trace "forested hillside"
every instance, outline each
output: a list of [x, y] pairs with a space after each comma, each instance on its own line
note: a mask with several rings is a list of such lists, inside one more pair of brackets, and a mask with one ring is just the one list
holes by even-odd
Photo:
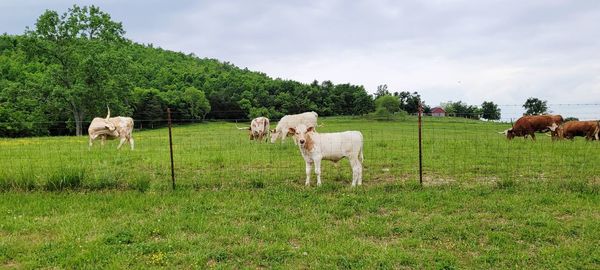
[[30, 136], [85, 133], [86, 124], [94, 117], [106, 115], [106, 106], [110, 107], [113, 115], [130, 115], [139, 122], [163, 120], [167, 106], [174, 111], [175, 121], [214, 119], [243, 119], [262, 115], [277, 119], [285, 114], [314, 110], [322, 116], [337, 115], [359, 115], [374, 111], [374, 101], [361, 85], [335, 84], [329, 81], [306, 84], [289, 80], [274, 79], [262, 73], [239, 68], [230, 63], [162, 49], [151, 45], [138, 44], [126, 38], [124, 27], [98, 8], [74, 6], [63, 14], [48, 10], [41, 15], [34, 26], [25, 29], [22, 35], [0, 35], [0, 136]]

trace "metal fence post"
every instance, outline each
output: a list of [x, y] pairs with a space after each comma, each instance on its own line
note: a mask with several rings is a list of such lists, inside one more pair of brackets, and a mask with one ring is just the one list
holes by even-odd
[[169, 137], [170, 157], [171, 172], [172, 182], [172, 189], [175, 190], [175, 181], [174, 164], [173, 153], [172, 134], [172, 129], [171, 112], [170, 108], [167, 108], [168, 125]]
[[418, 112], [418, 134], [419, 154], [419, 181], [421, 186], [423, 183], [423, 179], [422, 158], [422, 114], [423, 110], [422, 105], [423, 104], [419, 103]]

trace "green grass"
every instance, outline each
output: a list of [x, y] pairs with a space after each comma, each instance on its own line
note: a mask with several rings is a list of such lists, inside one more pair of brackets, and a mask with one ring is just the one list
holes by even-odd
[[331, 163], [323, 163], [323, 187], [304, 187], [304, 161], [290, 139], [284, 144], [257, 144], [229, 123], [218, 122], [176, 127], [173, 131], [178, 190], [170, 191], [168, 135], [165, 129], [135, 132], [136, 150], [117, 150], [114, 141], [102, 148], [98, 145], [88, 151], [85, 137], [1, 139], [0, 204], [0, 268], [150, 268], [343, 268], [389, 269], [408, 268], [455, 269], [466, 268], [600, 268], [600, 212], [599, 143], [581, 140], [552, 142], [543, 134], [534, 142], [518, 139], [509, 142], [496, 132], [505, 129], [507, 125], [455, 119], [426, 118], [424, 124], [424, 187], [418, 186], [417, 122], [412, 118], [402, 122], [370, 121], [346, 118], [326, 118], [320, 131], [361, 130], [365, 138], [365, 164], [364, 187], [350, 189], [351, 172], [347, 161], [342, 161], [337, 170]]

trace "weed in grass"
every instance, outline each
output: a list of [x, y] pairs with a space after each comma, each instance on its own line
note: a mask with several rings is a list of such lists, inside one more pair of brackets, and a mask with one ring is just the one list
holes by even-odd
[[5, 173], [0, 174], [0, 192], [13, 190], [16, 191], [33, 191], [36, 187], [35, 175], [30, 171], [21, 170], [16, 176], [10, 176], [9, 174]]
[[97, 173], [93, 179], [94, 180], [85, 184], [85, 187], [91, 190], [117, 189], [120, 185], [120, 174], [112, 170], [102, 170]]
[[515, 180], [511, 178], [507, 179], [502, 179], [496, 182], [496, 188], [501, 189], [511, 189], [515, 188], [517, 184]]
[[375, 146], [382, 148], [386, 148], [388, 147], [388, 143], [387, 143], [383, 141], [379, 141], [375, 143]]
[[109, 236], [105, 238], [104, 242], [107, 244], [118, 245], [128, 245], [134, 243], [134, 234], [128, 231], [120, 231], [116, 233]]
[[160, 266], [165, 266], [167, 263], [167, 257], [165, 253], [161, 251], [160, 251], [150, 255], [149, 260], [150, 260], [150, 264]]
[[85, 175], [85, 171], [80, 168], [68, 168], [61, 170], [57, 171], [48, 178], [43, 188], [48, 191], [61, 191], [69, 189], [70, 190], [75, 190], [81, 188]]
[[250, 188], [257, 189], [261, 189], [265, 188], [265, 184], [264, 181], [253, 179], [250, 183]]
[[3, 192], [8, 191], [12, 189], [13, 181], [8, 175], [4, 174], [0, 174], [0, 192]]
[[579, 180], [565, 180], [559, 182], [558, 185], [560, 189], [568, 191], [577, 193], [586, 194], [596, 195], [600, 194], [600, 185], [596, 183], [589, 183], [585, 181]]
[[220, 155], [216, 155], [210, 159], [209, 162], [215, 166], [219, 168], [224, 168], [225, 166], [225, 160], [224, 156]]
[[137, 177], [136, 178], [132, 184], [132, 187], [133, 189], [143, 193], [147, 191], [150, 187], [150, 179], [146, 176], [142, 175]]
[[343, 257], [345, 256], [338, 258], [337, 262], [336, 263], [338, 269], [359, 269], [366, 268], [365, 261], [359, 258], [355, 257]]

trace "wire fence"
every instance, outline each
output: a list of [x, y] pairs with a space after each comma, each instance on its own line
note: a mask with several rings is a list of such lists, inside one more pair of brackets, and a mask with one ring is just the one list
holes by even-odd
[[[283, 142], [270, 143], [270, 137], [261, 142], [249, 139], [248, 131], [235, 128], [249, 125], [249, 119], [200, 121], [191, 119], [177, 119], [172, 128], [172, 146], [169, 139], [168, 120], [166, 116], [153, 120], [135, 121], [134, 139], [136, 148], [131, 151], [129, 143], [117, 150], [118, 140], [108, 140], [103, 147], [98, 139], [89, 148], [87, 136], [59, 136], [24, 138], [0, 138], [0, 161], [3, 165], [0, 174], [0, 190], [54, 190], [77, 189], [94, 190], [107, 188], [144, 190], [172, 188], [171, 152], [173, 156], [173, 166], [178, 188], [215, 189], [234, 187], [262, 188], [271, 185], [302, 186], [305, 180], [305, 162], [298, 147], [290, 136]], [[423, 185], [440, 185], [456, 183], [463, 185], [509, 185], [521, 181], [574, 181], [599, 183], [600, 179], [600, 142], [582, 139], [554, 141], [540, 132], [535, 140], [520, 138], [508, 140], [500, 132], [512, 126], [509, 122], [496, 122], [444, 117], [423, 116], [422, 125], [422, 161]], [[319, 117], [318, 133], [324, 133], [356, 130], [362, 133], [364, 141], [363, 184], [370, 185], [419, 182], [419, 132], [417, 118], [409, 117], [387, 121], [367, 120], [361, 117]], [[333, 187], [350, 185], [353, 175], [350, 162], [346, 159], [337, 163], [322, 161], [322, 181], [325, 186]], [[311, 174], [312, 184], [316, 183], [315, 169]], [[60, 127], [66, 123], [52, 123]], [[273, 120], [271, 129], [277, 125]]]

